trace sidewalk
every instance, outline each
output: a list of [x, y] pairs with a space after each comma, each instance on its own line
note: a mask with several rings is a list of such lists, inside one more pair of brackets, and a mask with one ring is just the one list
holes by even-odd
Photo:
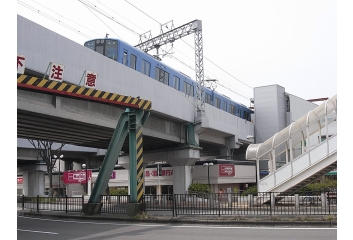
[[180, 215], [176, 217], [161, 215], [149, 214], [130, 217], [125, 214], [104, 214], [106, 213], [91, 215], [85, 215], [80, 212], [70, 212], [66, 213], [62, 211], [44, 211], [36, 212], [28, 210], [23, 210], [20, 208], [17, 209], [17, 215], [21, 216], [43, 218], [69, 220], [90, 220], [109, 221], [151, 223], [168, 224], [166, 223], [175, 224], [191, 224], [198, 225], [202, 224], [217, 225], [247, 226], [276, 227], [324, 227], [330, 227], [337, 228], [337, 216], [316, 215], [296, 216], [291, 215], [287, 216], [283, 215], [279, 216], [222, 216], [220, 217], [212, 215]]

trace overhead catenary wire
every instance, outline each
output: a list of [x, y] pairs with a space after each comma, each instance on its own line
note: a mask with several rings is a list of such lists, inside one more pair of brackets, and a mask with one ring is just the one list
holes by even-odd
[[[250, 86], [245, 83], [232, 75], [216, 64], [205, 56], [203, 57], [208, 60], [211, 63], [236, 80], [248, 87], [252, 89], [254, 88]], [[161, 25], [162, 25], [161, 23], [134, 5], [127, 0], [124, 0], [132, 6], [137, 9], [142, 13], [156, 22]], [[245, 96], [234, 91], [217, 82], [216, 83], [216, 84], [221, 86], [227, 89], [228, 90], [232, 91], [232, 92], [237, 94], [247, 99], [251, 99], [249, 97], [245, 97]], [[192, 46], [182, 39], [181, 40], [191, 48], [194, 50], [196, 50]], [[189, 67], [188, 65], [184, 63], [180, 60], [178, 59], [178, 61]], [[175, 59], [177, 59], [178, 58], [172, 57]], [[195, 70], [194, 68], [193, 70]]]
[[[140, 37], [140, 34], [115, 19], [107, 13], [95, 5], [90, 2], [86, 0], [77, 0], [80, 2], [93, 14], [108, 28], [121, 39], [124, 40], [100, 18], [93, 12], [95, 11], [99, 13], [109, 19], [120, 25], [134, 34]], [[54, 18], [49, 15], [44, 13], [44, 12], [34, 8], [18, 0], [18, 3], [33, 11], [40, 13], [45, 17], [52, 20], [77, 33], [87, 38], [88, 39], [92, 39], [92, 37], [74, 28], [69, 25], [64, 23], [60, 20]], [[230, 76], [248, 87], [252, 89], [252, 87], [248, 85], [236, 78], [216, 64], [205, 56], [205, 60], [206, 59], [218, 68]], [[250, 98], [243, 95], [235, 91], [230, 87], [225, 86], [218, 81], [217, 80], [216, 84], [242, 97], [248, 100]], [[161, 25], [161, 23], [144, 12], [129, 2], [130, 1], [124, 0], [129, 4], [150, 18], [154, 21]], [[168, 55], [173, 59], [195, 71], [196, 70], [181, 60], [175, 57], [176, 56]], [[43, 7], [51, 11], [64, 18], [62, 15], [40, 4]], [[192, 46], [182, 39], [181, 40], [185, 43], [191, 48], [194, 49]], [[99, 1], [97, 1], [105, 7], [108, 8], [108, 7], [104, 5]], [[162, 49], [161, 50], [168, 54], [168, 52]], [[74, 22], [67, 18], [69, 21]], [[73, 22], [76, 24], [78, 23]]]
[[31, 6], [23, 2], [18, 0], [17, 2], [21, 5], [27, 8], [32, 11], [36, 12], [41, 15], [49, 19], [50, 20], [55, 22], [82, 36], [88, 39], [91, 39], [92, 37], [88, 35], [87, 35], [79, 30], [78, 30], [63, 22], [62, 20], [58, 19], [55, 18], [47, 14], [42, 11]]

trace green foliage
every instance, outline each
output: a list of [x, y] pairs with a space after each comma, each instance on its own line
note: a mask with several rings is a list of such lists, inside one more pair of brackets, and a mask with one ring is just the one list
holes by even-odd
[[190, 193], [210, 193], [210, 189], [209, 185], [205, 184], [197, 183], [193, 183], [189, 186], [188, 191]]
[[333, 189], [337, 189], [337, 180], [326, 180], [323, 182], [317, 182], [309, 184], [305, 186], [298, 191], [299, 193], [304, 192], [311, 192], [315, 191], [319, 192], [324, 191], [332, 191]]
[[250, 194], [253, 194], [253, 196], [257, 196], [257, 186], [252, 186], [248, 188], [244, 191], [243, 190], [242, 196], [246, 196]]
[[[337, 189], [337, 180], [326, 179], [322, 182], [315, 182], [307, 185], [300, 189], [298, 192], [299, 193], [311, 192], [315, 192], [319, 193], [325, 191], [331, 191], [335, 189]], [[252, 194], [255, 196], [257, 196], [257, 187], [255, 186], [251, 186], [253, 187], [250, 187], [244, 191], [243, 191], [242, 195], [245, 196]]]
[[110, 194], [111, 196], [120, 195], [128, 195], [128, 190], [124, 189], [111, 188], [110, 190]]

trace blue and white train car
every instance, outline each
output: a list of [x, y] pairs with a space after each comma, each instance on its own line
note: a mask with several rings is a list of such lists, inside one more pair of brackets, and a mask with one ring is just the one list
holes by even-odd
[[[186, 75], [178, 71], [163, 63], [154, 57], [127, 43], [118, 39], [108, 38], [104, 38], [102, 39], [96, 39], [90, 40], [84, 43], [85, 46], [113, 60], [118, 62], [162, 83], [178, 90], [191, 97], [196, 98], [197, 82]], [[204, 87], [204, 93], [202, 97], [206, 104], [209, 104], [251, 122], [251, 114], [254, 112], [245, 106], [236, 102], [221, 94], [208, 88]]]

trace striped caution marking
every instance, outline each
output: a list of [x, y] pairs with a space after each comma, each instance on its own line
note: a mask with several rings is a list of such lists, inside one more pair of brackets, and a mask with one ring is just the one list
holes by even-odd
[[64, 95], [70, 97], [85, 99], [112, 104], [119, 105], [127, 107], [136, 108], [146, 110], [150, 110], [152, 105], [151, 101], [133, 97], [116, 94], [85, 87], [67, 83], [54, 81], [45, 79], [41, 79], [36, 77], [30, 77], [32, 76], [18, 74], [17, 85], [18, 88], [29, 89], [42, 92], [50, 93], [54, 93], [60, 95]]
[[142, 144], [143, 146], [142, 132], [142, 128], [140, 125], [137, 129], [136, 134], [136, 155], [137, 169], [136, 167], [137, 173], [137, 202], [141, 203], [142, 201], [142, 197], [144, 193], [144, 178], [143, 159], [143, 149]]

